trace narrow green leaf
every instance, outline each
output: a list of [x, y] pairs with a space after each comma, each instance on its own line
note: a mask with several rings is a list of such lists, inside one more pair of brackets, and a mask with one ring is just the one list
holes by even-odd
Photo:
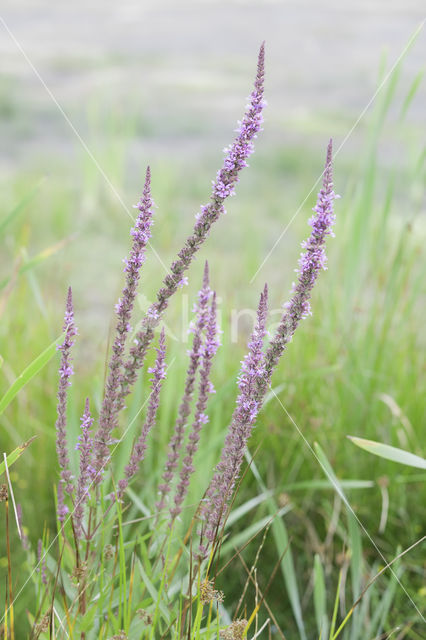
[[56, 347], [62, 337], [62, 335], [53, 342], [38, 356], [34, 359], [32, 363], [25, 368], [23, 372], [19, 375], [6, 392], [0, 401], [0, 416], [6, 408], [21, 389], [49, 362], [56, 352]]
[[[8, 468], [10, 468], [14, 463], [22, 454], [36, 437], [34, 436], [19, 446], [9, 454], [6, 458]], [[5, 470], [5, 464], [4, 459], [0, 464], [0, 476]]]
[[336, 625], [337, 617], [340, 592], [342, 577], [342, 569], [339, 572], [338, 582], [335, 599], [332, 618], [329, 637], [329, 640], [335, 640], [335, 636], [334, 634]]
[[370, 440], [351, 436], [347, 436], [355, 445], [373, 454], [383, 458], [409, 466], [424, 469], [426, 469], [426, 459], [411, 453], [395, 447]]
[[323, 568], [320, 557], [317, 553], [314, 560], [314, 605], [315, 613], [318, 635], [322, 638], [326, 638], [328, 633], [328, 629], [326, 607], [326, 588]]
[[424, 74], [424, 70], [422, 68], [417, 74], [414, 79], [410, 88], [404, 100], [401, 110], [399, 120], [400, 118], [400, 123], [404, 119], [409, 107], [413, 100], [423, 79]]

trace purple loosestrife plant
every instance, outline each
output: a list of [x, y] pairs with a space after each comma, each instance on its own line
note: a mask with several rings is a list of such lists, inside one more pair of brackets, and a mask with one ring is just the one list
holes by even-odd
[[111, 431], [118, 425], [118, 413], [122, 405], [118, 401], [117, 397], [122, 377], [123, 356], [127, 337], [131, 329], [130, 322], [140, 276], [140, 270], [145, 258], [145, 250], [151, 234], [153, 207], [150, 184], [151, 180], [150, 168], [147, 167], [145, 182], [142, 198], [136, 207], [139, 211], [135, 225], [131, 231], [133, 242], [129, 258], [124, 260], [126, 280], [122, 295], [115, 308], [117, 319], [116, 333], [109, 365], [109, 374], [106, 384], [105, 392], [99, 418], [99, 427], [95, 440], [95, 464], [96, 474], [94, 479], [98, 485], [109, 458], [109, 447]]
[[66, 492], [71, 496], [74, 490], [71, 472], [69, 468], [69, 459], [66, 429], [67, 423], [67, 404], [68, 388], [71, 384], [70, 379], [74, 372], [71, 363], [71, 349], [75, 341], [75, 337], [77, 334], [77, 329], [74, 323], [74, 318], [71, 287], [69, 286], [65, 313], [63, 329], [65, 336], [63, 343], [56, 348], [61, 351], [60, 367], [59, 372], [60, 376], [59, 381], [57, 399], [58, 397], [56, 428], [56, 448], [60, 469], [61, 481], [64, 483]]
[[211, 293], [209, 282], [209, 270], [207, 260], [205, 263], [202, 287], [198, 294], [198, 303], [193, 310], [196, 315], [194, 324], [191, 329], [193, 336], [192, 348], [189, 352], [189, 363], [182, 400], [179, 407], [173, 435], [168, 446], [168, 454], [162, 478], [163, 482], [158, 486], [159, 498], [156, 504], [158, 512], [162, 511], [166, 504], [166, 496], [170, 491], [173, 478], [178, 465], [179, 457], [183, 442], [185, 429], [191, 410], [191, 403], [194, 391], [196, 376], [202, 352], [203, 340], [203, 335], [208, 317], [208, 304]]
[[73, 518], [76, 537], [80, 539], [83, 533], [83, 523], [84, 509], [89, 496], [90, 486], [95, 474], [94, 468], [92, 464], [93, 446], [93, 436], [91, 432], [91, 428], [93, 423], [93, 418], [91, 417], [89, 399], [86, 399], [84, 414], [81, 419], [81, 432], [76, 447], [80, 454], [80, 465], [79, 474], [76, 491], [76, 497]]
[[[69, 572], [78, 584], [75, 592], [62, 591], [52, 598], [52, 611], [56, 597], [73, 599], [60, 605], [73, 616], [73, 631], [85, 638], [88, 608], [93, 606], [103, 634], [131, 627], [133, 612], [127, 578], [126, 562], [132, 553], [132, 563], [139, 551], [123, 533], [120, 513], [110, 509], [115, 500], [121, 500], [145, 456], [150, 432], [155, 428], [166, 367], [165, 331], [161, 330], [154, 367], [147, 370], [152, 374], [145, 418], [116, 491], [107, 507], [104, 498], [108, 478], [103, 473], [111, 457], [109, 445], [121, 411], [142, 367], [158, 326], [173, 294], [186, 280], [185, 273], [208, 234], [213, 223], [225, 212], [224, 200], [233, 194], [241, 169], [245, 167], [262, 122], [263, 96], [264, 51], [263, 44], [259, 54], [257, 77], [247, 110], [233, 144], [226, 150], [224, 163], [213, 184], [210, 201], [197, 216], [193, 232], [172, 264], [154, 303], [145, 315], [133, 346], [129, 345], [131, 318], [147, 244], [151, 234], [153, 204], [150, 189], [150, 171], [148, 167], [137, 219], [132, 230], [133, 242], [129, 257], [125, 262], [125, 286], [116, 307], [117, 323], [97, 432], [92, 432], [93, 419], [86, 399], [77, 449], [80, 455], [79, 477], [74, 484], [70, 470], [66, 434], [67, 391], [72, 373], [70, 353], [77, 332], [74, 324], [71, 289], [68, 293], [61, 358], [56, 429], [60, 476], [57, 495], [57, 512], [64, 549], [52, 584], [59, 585], [59, 572]], [[245, 450], [263, 403], [274, 370], [301, 320], [310, 313], [309, 299], [318, 274], [326, 265], [324, 246], [333, 224], [332, 146], [330, 141], [322, 186], [310, 225], [312, 230], [299, 261], [298, 278], [292, 289], [290, 302], [286, 304], [279, 326], [266, 348], [264, 344], [268, 311], [268, 290], [266, 285], [260, 297], [256, 321], [238, 379], [238, 394], [219, 462], [193, 520], [201, 519], [202, 527], [197, 563], [189, 571], [190, 576], [204, 570], [202, 561], [220, 538], [219, 532], [227, 515], [241, 471]], [[182, 510], [192, 476], [202, 428], [208, 421], [207, 410], [208, 398], [214, 390], [210, 381], [212, 362], [219, 344], [216, 314], [216, 298], [209, 285], [208, 267], [206, 263], [193, 326], [193, 338], [183, 396], [178, 410], [154, 513], [154, 522], [158, 523], [160, 513], [167, 505], [171, 526]], [[190, 636], [193, 604], [191, 585], [184, 599], [166, 602], [167, 616], [158, 615], [163, 601], [151, 602], [145, 582], [131, 578], [130, 583], [135, 590], [134, 602], [144, 602], [144, 623], [150, 636], [171, 633], [172, 607], [176, 605], [178, 632]], [[149, 578], [167, 585], [167, 600], [181, 577], [174, 572], [187, 555], [179, 550], [170, 563], [164, 551], [173, 538], [158, 540], [159, 530], [155, 525], [141, 537], [140, 554], [154, 556]], [[111, 584], [114, 606], [109, 598], [98, 597], [106, 590], [95, 562], [115, 558]], [[71, 495], [74, 511], [68, 519], [64, 491]], [[83, 517], [90, 496], [89, 518]], [[41, 580], [48, 581], [41, 565]], [[126, 524], [145, 526], [129, 520]], [[190, 563], [194, 559], [189, 546]], [[181, 460], [179, 477], [176, 471]], [[39, 560], [43, 550], [40, 542]], [[155, 571], [161, 562], [161, 572]]]
[[149, 345], [153, 338], [153, 330], [158, 324], [171, 296], [175, 293], [195, 255], [206, 239], [214, 222], [225, 212], [224, 203], [225, 199], [234, 194], [234, 189], [239, 179], [239, 173], [247, 164], [247, 160], [254, 150], [253, 142], [261, 128], [263, 120], [262, 110], [265, 104], [263, 99], [264, 87], [264, 44], [262, 44], [258, 58], [257, 74], [246, 112], [238, 128], [238, 135], [230, 147], [225, 150], [226, 155], [222, 168], [218, 171], [216, 179], [213, 183], [211, 198], [209, 203], [201, 207], [201, 211], [196, 217], [196, 222], [192, 235], [188, 237], [176, 260], [171, 264], [170, 273], [164, 278], [163, 285], [157, 295], [157, 301], [151, 305], [144, 320], [142, 328], [137, 334], [136, 343], [130, 350], [130, 357], [125, 363], [119, 396], [121, 404], [128, 394], [136, 379], [138, 370], [142, 367]]
[[125, 477], [120, 480], [118, 484], [118, 497], [121, 498], [129, 482], [137, 472], [140, 464], [144, 458], [147, 445], [147, 437], [155, 424], [158, 410], [160, 393], [166, 370], [165, 357], [166, 352], [164, 327], [160, 332], [159, 345], [155, 365], [147, 371], [153, 374], [151, 380], [151, 390], [149, 398], [146, 418], [140, 435], [134, 446], [129, 463], [125, 469]]
[[204, 347], [202, 353], [202, 366], [200, 372], [199, 392], [196, 407], [194, 419], [186, 448], [186, 454], [182, 462], [182, 467], [174, 499], [174, 507], [170, 509], [172, 519], [176, 518], [181, 511], [183, 502], [187, 494], [190, 478], [194, 470], [193, 462], [194, 456], [198, 448], [198, 444], [202, 428], [208, 421], [208, 415], [205, 413], [209, 395], [215, 391], [210, 380], [210, 374], [213, 358], [219, 345], [217, 321], [216, 295], [214, 292], [210, 309], [206, 332], [206, 337]]
[[[201, 513], [204, 523], [202, 533], [210, 544], [213, 541], [225, 515], [241, 466], [246, 445], [263, 402], [273, 371], [301, 320], [310, 314], [309, 298], [320, 270], [326, 268], [325, 241], [328, 235], [332, 235], [332, 229], [335, 219], [333, 211], [333, 200], [337, 197], [333, 190], [332, 171], [332, 140], [328, 146], [322, 187], [318, 195], [315, 213], [309, 221], [312, 231], [309, 238], [301, 244], [305, 251], [300, 256], [297, 283], [293, 284], [291, 301], [285, 305], [285, 310], [277, 330], [270, 342], [264, 356], [262, 352], [262, 342], [265, 331], [266, 311], [266, 287], [259, 305], [257, 323], [248, 346], [249, 352], [244, 361], [239, 379], [239, 394], [236, 408], [225, 441], [220, 460], [206, 494], [206, 502]], [[200, 548], [201, 555], [208, 553], [208, 546], [202, 541]]]

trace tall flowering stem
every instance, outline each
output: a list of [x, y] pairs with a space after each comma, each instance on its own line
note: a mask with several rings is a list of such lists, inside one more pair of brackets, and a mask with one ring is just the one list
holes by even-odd
[[258, 400], [262, 401], [269, 385], [272, 374], [288, 344], [291, 340], [297, 327], [302, 319], [311, 314], [309, 300], [316, 280], [321, 269], [326, 269], [327, 260], [325, 250], [325, 241], [329, 235], [334, 236], [332, 229], [335, 221], [335, 216], [333, 210], [333, 201], [338, 197], [333, 190], [332, 140], [330, 140], [328, 146], [322, 186], [317, 198], [317, 203], [313, 210], [314, 214], [309, 221], [312, 230], [309, 238], [301, 244], [304, 251], [300, 255], [297, 282], [293, 284], [291, 300], [285, 305], [285, 310], [277, 330], [268, 346], [265, 357], [265, 377], [259, 381], [257, 393]]
[[56, 433], [56, 448], [60, 469], [61, 481], [64, 483], [66, 492], [71, 496], [74, 489], [72, 480], [72, 476], [69, 466], [69, 460], [67, 438], [66, 434], [67, 416], [66, 416], [68, 389], [71, 383], [70, 379], [74, 372], [71, 363], [71, 349], [74, 344], [77, 333], [77, 329], [74, 323], [74, 317], [71, 286], [69, 287], [65, 312], [63, 330], [65, 334], [63, 343], [56, 348], [61, 351], [59, 374], [60, 374], [57, 397], [58, 401], [57, 408]]
[[169, 443], [167, 460], [162, 478], [163, 482], [158, 486], [159, 494], [159, 499], [155, 505], [160, 512], [165, 506], [165, 499], [171, 488], [171, 484], [178, 462], [188, 418], [191, 412], [191, 403], [193, 396], [196, 376], [199, 365], [202, 352], [203, 338], [203, 334], [208, 317], [208, 304], [211, 293], [209, 282], [209, 275], [208, 264], [206, 260], [204, 271], [203, 285], [198, 295], [198, 303], [194, 310], [196, 317], [194, 325], [192, 329], [193, 335], [192, 347], [189, 353], [189, 363], [182, 400], [179, 407], [173, 435]]
[[124, 260], [125, 266], [124, 271], [126, 275], [122, 296], [115, 307], [117, 318], [117, 323], [111, 358], [109, 364], [109, 374], [106, 384], [105, 393], [99, 417], [99, 428], [96, 435], [95, 452], [95, 483], [100, 484], [102, 477], [102, 473], [109, 459], [109, 447], [111, 431], [118, 425], [118, 413], [122, 405], [118, 401], [118, 392], [122, 379], [122, 372], [123, 356], [127, 337], [131, 329], [130, 322], [140, 276], [140, 270], [145, 258], [146, 246], [151, 236], [151, 230], [153, 210], [153, 202], [151, 196], [151, 179], [150, 168], [147, 167], [145, 182], [142, 198], [136, 207], [139, 211], [135, 225], [131, 231], [133, 242], [129, 258]]
[[264, 87], [264, 44], [262, 44], [258, 58], [257, 74], [246, 112], [238, 128], [238, 135], [230, 147], [225, 150], [225, 160], [213, 183], [211, 198], [209, 203], [201, 207], [201, 211], [196, 217], [196, 221], [192, 235], [188, 237], [176, 260], [172, 263], [169, 274], [164, 278], [163, 285], [157, 295], [157, 301], [151, 305], [144, 320], [142, 328], [136, 336], [136, 344], [130, 349], [130, 356], [125, 364], [119, 397], [121, 401], [127, 396], [136, 379], [138, 371], [143, 364], [149, 345], [153, 338], [153, 330], [158, 324], [171, 296], [175, 293], [195, 255], [206, 239], [212, 226], [225, 211], [224, 202], [226, 198], [234, 194], [234, 189], [239, 179], [239, 173], [247, 164], [247, 160], [254, 150], [253, 142], [261, 128], [263, 120], [262, 110], [265, 104], [263, 99]]
[[[249, 352], [244, 362], [239, 380], [240, 393], [237, 400], [237, 405], [226, 438], [220, 461], [206, 494], [206, 500], [202, 515], [204, 522], [203, 531], [208, 543], [212, 542], [222, 522], [236, 482], [243, 459], [244, 450], [261, 407], [274, 370], [301, 320], [310, 314], [309, 299], [320, 270], [326, 268], [325, 242], [328, 235], [333, 235], [332, 229], [335, 219], [333, 211], [333, 201], [337, 197], [333, 189], [332, 164], [332, 140], [328, 146], [322, 187], [319, 193], [313, 215], [309, 222], [312, 228], [310, 236], [302, 245], [303, 251], [299, 260], [298, 279], [293, 286], [291, 299], [285, 306], [285, 310], [279, 325], [267, 348], [265, 355], [261, 357], [260, 344], [264, 334], [264, 321], [266, 317], [265, 296], [259, 305], [257, 324], [249, 344]], [[209, 550], [203, 539], [199, 550], [203, 555]]]
[[91, 432], [91, 428], [93, 423], [93, 418], [91, 417], [89, 399], [86, 399], [84, 414], [81, 419], [81, 432], [76, 447], [80, 453], [80, 463], [79, 476], [77, 484], [75, 505], [73, 515], [75, 535], [78, 539], [82, 538], [84, 509], [89, 496], [89, 489], [95, 473], [92, 463], [93, 447], [93, 436]]
[[136, 474], [140, 464], [144, 458], [147, 445], [147, 437], [154, 426], [156, 422], [160, 393], [166, 371], [165, 356], [166, 352], [165, 339], [165, 333], [163, 328], [160, 335], [155, 365], [148, 371], [153, 374], [151, 381], [151, 392], [149, 398], [146, 417], [140, 436], [136, 442], [128, 464], [125, 469], [125, 477], [120, 480], [118, 484], [118, 497], [121, 498], [132, 477]]
[[203, 425], [207, 424], [208, 420], [207, 414], [205, 413], [209, 395], [215, 391], [210, 380], [210, 374], [213, 358], [219, 345], [218, 336], [218, 330], [216, 316], [217, 311], [216, 304], [216, 296], [214, 292], [210, 309], [205, 342], [202, 355], [202, 367], [200, 373], [199, 393], [196, 405], [194, 420], [191, 431], [188, 437], [188, 442], [186, 448], [186, 454], [182, 462], [182, 468], [180, 473], [179, 480], [174, 499], [174, 507], [170, 509], [172, 519], [176, 518], [181, 511], [183, 502], [187, 493], [190, 479], [190, 477], [194, 471], [193, 460], [198, 447], [200, 435]]
[[222, 452], [221, 458], [207, 492], [205, 508], [202, 512], [202, 517], [206, 524], [204, 534], [209, 542], [213, 541], [217, 527], [225, 514], [226, 505], [230, 499], [243, 459], [245, 448], [252, 431], [260, 406], [259, 402], [256, 398], [256, 390], [258, 379], [264, 377], [264, 364], [263, 341], [266, 331], [268, 291], [266, 285], [260, 297], [257, 313], [257, 320], [248, 345], [248, 353], [242, 363], [241, 371], [238, 381], [239, 393], [234, 412]]

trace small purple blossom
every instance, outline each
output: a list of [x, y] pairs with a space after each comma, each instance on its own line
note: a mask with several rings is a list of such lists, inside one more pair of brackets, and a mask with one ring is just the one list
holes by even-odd
[[183, 288], [183, 287], [188, 285], [188, 278], [189, 277], [185, 276], [177, 283], [178, 288]]
[[199, 392], [195, 410], [195, 414], [191, 431], [188, 436], [188, 440], [186, 448], [186, 454], [182, 462], [182, 466], [174, 499], [174, 506], [170, 510], [172, 520], [178, 516], [181, 511], [183, 502], [186, 496], [188, 489], [190, 477], [194, 471], [193, 460], [197, 450], [202, 427], [208, 422], [208, 417], [205, 412], [209, 396], [212, 388], [209, 380], [212, 363], [213, 358], [219, 345], [217, 322], [216, 296], [214, 292], [209, 312], [206, 331], [206, 337], [204, 347], [202, 351], [202, 363], [200, 373]]
[[137, 207], [139, 211], [135, 225], [131, 231], [133, 239], [130, 255], [125, 261], [124, 271], [126, 276], [125, 286], [115, 308], [117, 319], [116, 333], [112, 349], [112, 353], [109, 364], [109, 374], [106, 384], [105, 393], [99, 417], [99, 426], [95, 442], [95, 464], [96, 471], [95, 482], [100, 483], [103, 472], [109, 460], [109, 451], [110, 437], [112, 430], [118, 426], [118, 412], [123, 406], [118, 397], [118, 392], [122, 379], [122, 368], [126, 339], [131, 329], [130, 321], [134, 305], [140, 274], [140, 269], [144, 261], [146, 246], [151, 235], [150, 229], [152, 224], [153, 204], [150, 187], [151, 177], [149, 166], [147, 169], [143, 194]]
[[60, 469], [61, 481], [64, 483], [66, 492], [71, 496], [74, 489], [72, 480], [72, 476], [69, 466], [68, 446], [66, 432], [67, 419], [66, 414], [67, 404], [68, 388], [71, 384], [70, 378], [74, 373], [71, 364], [71, 349], [74, 344], [77, 333], [77, 329], [74, 323], [74, 318], [71, 286], [68, 291], [65, 315], [63, 329], [65, 335], [63, 343], [56, 348], [61, 351], [61, 357], [59, 371], [60, 376], [59, 381], [57, 399], [58, 397], [56, 428], [56, 448]]
[[77, 539], [82, 538], [83, 528], [83, 518], [85, 505], [88, 499], [90, 485], [95, 476], [95, 470], [92, 464], [93, 446], [94, 444], [91, 429], [93, 422], [93, 418], [91, 417], [89, 399], [86, 399], [84, 414], [81, 419], [81, 433], [75, 448], [80, 451], [80, 470], [77, 484], [75, 505], [73, 516], [74, 528]]
[[196, 376], [202, 353], [203, 335], [208, 317], [208, 304], [211, 293], [209, 282], [209, 275], [208, 264], [206, 260], [204, 269], [203, 284], [201, 289], [198, 294], [198, 304], [194, 304], [195, 321], [191, 330], [194, 335], [192, 344], [192, 348], [188, 351], [189, 361], [183, 396], [179, 407], [173, 435], [168, 446], [168, 454], [164, 472], [162, 477], [163, 481], [158, 488], [160, 498], [155, 505], [160, 512], [165, 506], [165, 497], [170, 492], [172, 480], [176, 469], [178, 465], [178, 461], [183, 442], [184, 434], [191, 408]]
[[155, 365], [148, 370], [153, 374], [151, 380], [151, 392], [149, 398], [146, 417], [141, 433], [133, 448], [129, 463], [125, 469], [125, 477], [119, 481], [117, 495], [120, 499], [133, 476], [136, 474], [140, 464], [144, 458], [147, 445], [147, 438], [156, 421], [162, 384], [166, 374], [166, 367], [165, 358], [166, 352], [164, 327], [162, 329], [160, 335]]

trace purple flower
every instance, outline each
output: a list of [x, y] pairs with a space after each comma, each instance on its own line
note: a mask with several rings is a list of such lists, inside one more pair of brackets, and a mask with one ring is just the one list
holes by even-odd
[[174, 499], [174, 507], [169, 510], [173, 520], [181, 511], [182, 505], [188, 490], [190, 476], [194, 473], [193, 459], [197, 450], [202, 426], [208, 422], [208, 417], [205, 412], [209, 395], [212, 391], [212, 387], [209, 379], [213, 358], [219, 345], [216, 312], [216, 296], [214, 292], [209, 312], [205, 343], [202, 352], [202, 364], [200, 374], [199, 392], [196, 407], [194, 419], [186, 448], [186, 455], [183, 460], [179, 480]]
[[148, 371], [152, 372], [151, 385], [151, 392], [149, 398], [146, 418], [140, 435], [134, 446], [129, 463], [125, 469], [125, 477], [119, 481], [117, 494], [118, 498], [121, 498], [132, 477], [136, 474], [140, 464], [144, 458], [147, 445], [147, 438], [151, 430], [155, 426], [159, 402], [159, 397], [166, 370], [165, 357], [166, 352], [165, 341], [165, 332], [163, 327], [160, 334], [158, 351], [154, 367]]
[[224, 202], [227, 197], [233, 194], [234, 188], [239, 179], [239, 173], [247, 164], [247, 160], [254, 149], [253, 142], [261, 128], [263, 119], [262, 111], [265, 104], [263, 99], [264, 83], [264, 44], [262, 44], [259, 54], [256, 78], [244, 118], [239, 125], [237, 137], [232, 144], [226, 151], [226, 156], [222, 167], [213, 183], [211, 198], [209, 203], [201, 207], [201, 213], [196, 216], [196, 221], [192, 235], [188, 237], [176, 260], [171, 264], [170, 271], [163, 281], [163, 286], [157, 294], [157, 300], [151, 307], [144, 320], [143, 326], [136, 336], [137, 343], [130, 349], [130, 356], [124, 366], [124, 372], [121, 382], [119, 397], [121, 403], [129, 393], [136, 379], [138, 370], [142, 367], [149, 346], [154, 336], [153, 330], [158, 324], [163, 313], [167, 307], [170, 297], [175, 293], [195, 255], [209, 234], [211, 227], [225, 211]]
[[80, 453], [80, 470], [76, 492], [76, 498], [73, 516], [75, 534], [79, 540], [82, 536], [83, 530], [82, 525], [85, 505], [88, 499], [90, 485], [95, 476], [95, 470], [92, 465], [93, 443], [93, 436], [91, 432], [93, 421], [90, 412], [89, 398], [86, 399], [84, 414], [81, 419], [81, 432], [76, 447]]
[[156, 504], [158, 511], [161, 511], [165, 505], [165, 497], [169, 493], [171, 486], [171, 482], [178, 464], [178, 461], [183, 441], [185, 428], [191, 411], [191, 405], [194, 389], [196, 376], [202, 352], [203, 334], [207, 320], [208, 314], [208, 304], [211, 292], [209, 284], [208, 262], [206, 261], [204, 270], [203, 285], [198, 295], [198, 305], [195, 305], [194, 312], [196, 315], [196, 320], [192, 330], [194, 334], [192, 348], [189, 352], [189, 363], [182, 400], [178, 412], [173, 435], [168, 446], [168, 455], [163, 476], [163, 482], [158, 488], [160, 496]]
[[71, 383], [70, 378], [73, 374], [70, 352], [75, 341], [74, 339], [77, 334], [77, 329], [74, 323], [74, 319], [71, 287], [69, 287], [65, 312], [63, 330], [65, 334], [63, 343], [56, 348], [61, 351], [61, 357], [59, 371], [60, 375], [57, 398], [58, 398], [56, 428], [56, 448], [61, 474], [61, 480], [65, 485], [65, 489], [68, 494], [72, 495], [74, 488], [73, 489], [72, 476], [69, 467], [69, 461], [66, 431], [67, 417], [66, 418], [67, 400], [67, 390]]
[[116, 333], [109, 365], [109, 374], [106, 384], [105, 393], [99, 417], [99, 428], [96, 435], [95, 444], [95, 463], [96, 475], [94, 479], [97, 484], [101, 481], [103, 472], [109, 460], [109, 448], [111, 432], [118, 424], [118, 412], [122, 407], [122, 403], [118, 401], [118, 392], [122, 378], [121, 370], [126, 340], [131, 329], [130, 322], [140, 276], [140, 269], [144, 261], [146, 246], [151, 235], [150, 229], [152, 224], [153, 204], [150, 188], [151, 175], [149, 166], [146, 173], [143, 195], [138, 205], [139, 213], [134, 228], [130, 231], [133, 238], [132, 248], [129, 258], [125, 260], [125, 268], [126, 280], [122, 295], [115, 308], [117, 317]]

